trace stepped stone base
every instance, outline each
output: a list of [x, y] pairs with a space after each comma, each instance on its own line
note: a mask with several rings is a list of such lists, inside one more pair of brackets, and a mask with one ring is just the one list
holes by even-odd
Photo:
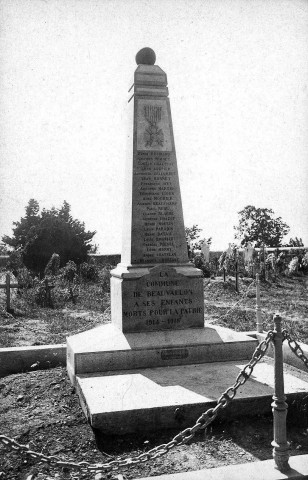
[[67, 338], [67, 365], [68, 373], [72, 383], [75, 384], [77, 375], [99, 372], [103, 372], [128, 369], [158, 367], [211, 362], [219, 362], [236, 359], [237, 360], [249, 358], [258, 344], [257, 340], [242, 333], [235, 332], [221, 327], [215, 327], [208, 325], [202, 328], [192, 328], [172, 331], [168, 330], [151, 332], [124, 333], [112, 324], [106, 324]]
[[[178, 428], [179, 430], [193, 425], [202, 412], [215, 405], [218, 398], [229, 386], [233, 385], [238, 374], [248, 361], [219, 362], [133, 370], [125, 370], [76, 376], [76, 384], [82, 407], [87, 418], [92, 427], [102, 431], [106, 434], [124, 434], [132, 432], [142, 432], [152, 430]], [[274, 374], [273, 362], [268, 359], [256, 365], [250, 379], [238, 389], [236, 397], [227, 408], [220, 413], [220, 418], [225, 417], [270, 413], [273, 392]], [[295, 398], [307, 396], [308, 386], [308, 375], [301, 372], [298, 376], [290, 366], [284, 376], [286, 396], [290, 406], [294, 403]]]

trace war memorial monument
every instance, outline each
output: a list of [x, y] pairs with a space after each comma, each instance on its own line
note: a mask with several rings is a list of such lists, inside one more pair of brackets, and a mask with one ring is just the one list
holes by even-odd
[[[121, 262], [111, 273], [111, 323], [67, 338], [67, 368], [71, 381], [76, 387], [84, 411], [92, 427], [108, 432], [126, 433], [139, 429], [181, 426], [204, 409], [204, 403], [209, 399], [189, 387], [193, 384], [191, 379], [202, 371], [202, 365], [209, 362], [249, 359], [258, 341], [245, 335], [222, 328], [204, 324], [204, 297], [202, 273], [189, 261], [186, 242], [181, 197], [166, 74], [155, 62], [156, 58], [153, 50], [146, 48], [137, 53], [136, 60], [137, 65], [128, 104], [129, 123], [130, 127], [126, 163], [123, 235]], [[181, 417], [173, 413], [180, 407], [183, 413], [193, 405], [196, 410]]]

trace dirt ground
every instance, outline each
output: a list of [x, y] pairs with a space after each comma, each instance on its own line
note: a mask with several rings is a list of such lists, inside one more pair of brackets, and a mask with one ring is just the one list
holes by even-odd
[[[177, 432], [168, 431], [151, 433], [145, 432], [141, 435], [117, 436], [111, 437], [95, 435], [86, 421], [75, 392], [70, 384], [64, 368], [53, 369], [13, 375], [0, 379], [0, 415], [1, 433], [15, 439], [19, 443], [29, 445], [30, 449], [49, 455], [55, 455], [61, 459], [94, 463], [104, 463], [114, 459], [137, 455], [159, 444], [168, 442]], [[217, 418], [205, 433], [200, 433], [186, 445], [174, 448], [166, 455], [143, 464], [104, 474], [102, 478], [116, 478], [120, 473], [124, 478], [132, 478], [208, 468], [239, 463], [252, 462], [271, 458], [272, 450], [272, 417], [262, 417], [242, 418], [223, 423]], [[0, 479], [40, 480], [57, 479], [95, 479], [95, 473], [79, 473], [75, 470], [71, 470], [49, 467], [17, 452], [8, 450], [0, 444]], [[288, 424], [288, 438], [291, 444], [291, 455], [295, 455], [308, 453], [308, 429], [290, 416]]]
[[[30, 449], [67, 460], [101, 463], [120, 458], [137, 455], [171, 439], [177, 432], [145, 432], [141, 435], [132, 435], [124, 437], [115, 436], [111, 437], [96, 435], [87, 423], [79, 405], [78, 398], [67, 377], [65, 369], [59, 368], [13, 375], [0, 379], [0, 433], [8, 436], [23, 444], [29, 445]], [[133, 478], [222, 466], [238, 463], [252, 462], [271, 458], [272, 420], [270, 416], [245, 418], [221, 422], [218, 417], [205, 432], [200, 433], [186, 445], [174, 448], [166, 455], [143, 464], [104, 474], [102, 478]], [[68, 303], [57, 309], [44, 309], [28, 305], [24, 298], [17, 295], [14, 300], [14, 315], [0, 313], [0, 347], [57, 343], [64, 343], [67, 336], [110, 321], [109, 294], [101, 295], [98, 285], [88, 285], [76, 304]], [[205, 321], [242, 331], [255, 330], [255, 288], [250, 279], [240, 279], [240, 294], [235, 291], [235, 279], [230, 276], [224, 284], [222, 278], [204, 279], [205, 305]], [[302, 341], [308, 342], [308, 323], [307, 278], [284, 278], [271, 283], [263, 283], [261, 287], [262, 318], [265, 330], [272, 328], [272, 315], [278, 309], [282, 315], [286, 326]], [[95, 474], [49, 467], [15, 451], [8, 450], [0, 444], [0, 479], [42, 480], [61, 479], [95, 479]], [[291, 444], [291, 455], [308, 453], [308, 425], [299, 422], [298, 417], [288, 414], [288, 438]]]

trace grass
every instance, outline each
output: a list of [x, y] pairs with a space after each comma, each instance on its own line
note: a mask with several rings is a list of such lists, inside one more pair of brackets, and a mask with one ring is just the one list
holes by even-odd
[[[54, 343], [65, 343], [67, 336], [86, 330], [110, 321], [110, 287], [109, 282], [110, 276], [109, 269], [100, 268], [97, 281], [78, 281], [73, 285], [74, 291], [78, 296], [74, 305], [69, 294], [70, 284], [62, 278], [57, 278], [54, 282], [56, 286], [53, 290], [54, 304], [55, 308], [42, 308], [35, 303], [35, 289], [23, 290], [12, 298], [12, 306], [15, 311], [14, 316], [0, 311], [0, 347], [49, 344]], [[239, 280], [239, 295], [235, 290], [235, 279], [229, 276], [224, 284], [222, 276], [215, 279], [204, 279], [205, 320], [215, 325], [220, 325], [238, 331], [256, 330], [255, 295], [255, 286], [250, 278], [243, 278]], [[273, 327], [273, 315], [278, 310], [282, 316], [284, 325], [297, 340], [308, 343], [308, 326], [307, 277], [279, 277], [274, 281], [261, 283], [261, 300], [262, 320], [265, 332]]]
[[[72, 284], [60, 277], [52, 278], [49, 283], [55, 285], [52, 291], [52, 295], [54, 308], [43, 308], [36, 303], [38, 288], [23, 289], [13, 295], [11, 305], [14, 309], [14, 315], [7, 314], [3, 307], [0, 313], [0, 347], [5, 347], [27, 345], [37, 345], [57, 343], [65, 343], [67, 336], [87, 330], [110, 320], [110, 305], [109, 280], [110, 276], [109, 269], [100, 268], [97, 281], [84, 281], [80, 279]], [[69, 292], [70, 288], [74, 289], [73, 293], [77, 295], [75, 305]]]
[[[282, 317], [283, 321], [283, 328], [287, 328], [296, 339], [304, 343], [308, 343], [308, 310], [306, 278], [304, 277], [293, 278], [285, 277], [280, 277], [274, 282], [265, 282], [260, 285], [261, 316], [264, 330], [266, 331], [273, 328], [273, 315], [278, 311]], [[247, 331], [256, 329], [256, 302], [255, 285], [251, 286], [251, 281], [244, 279], [240, 280], [239, 294], [235, 293], [234, 279], [229, 277], [225, 283], [219, 278], [205, 282], [205, 311], [212, 324], [220, 325], [238, 331]]]

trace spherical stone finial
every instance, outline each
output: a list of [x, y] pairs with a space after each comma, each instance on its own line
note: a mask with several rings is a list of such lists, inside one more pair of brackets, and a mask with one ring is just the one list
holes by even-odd
[[156, 60], [156, 55], [153, 49], [152, 49], [148, 47], [144, 47], [146, 48], [142, 48], [136, 55], [136, 61], [137, 65], [143, 64], [146, 65], [154, 65]]

